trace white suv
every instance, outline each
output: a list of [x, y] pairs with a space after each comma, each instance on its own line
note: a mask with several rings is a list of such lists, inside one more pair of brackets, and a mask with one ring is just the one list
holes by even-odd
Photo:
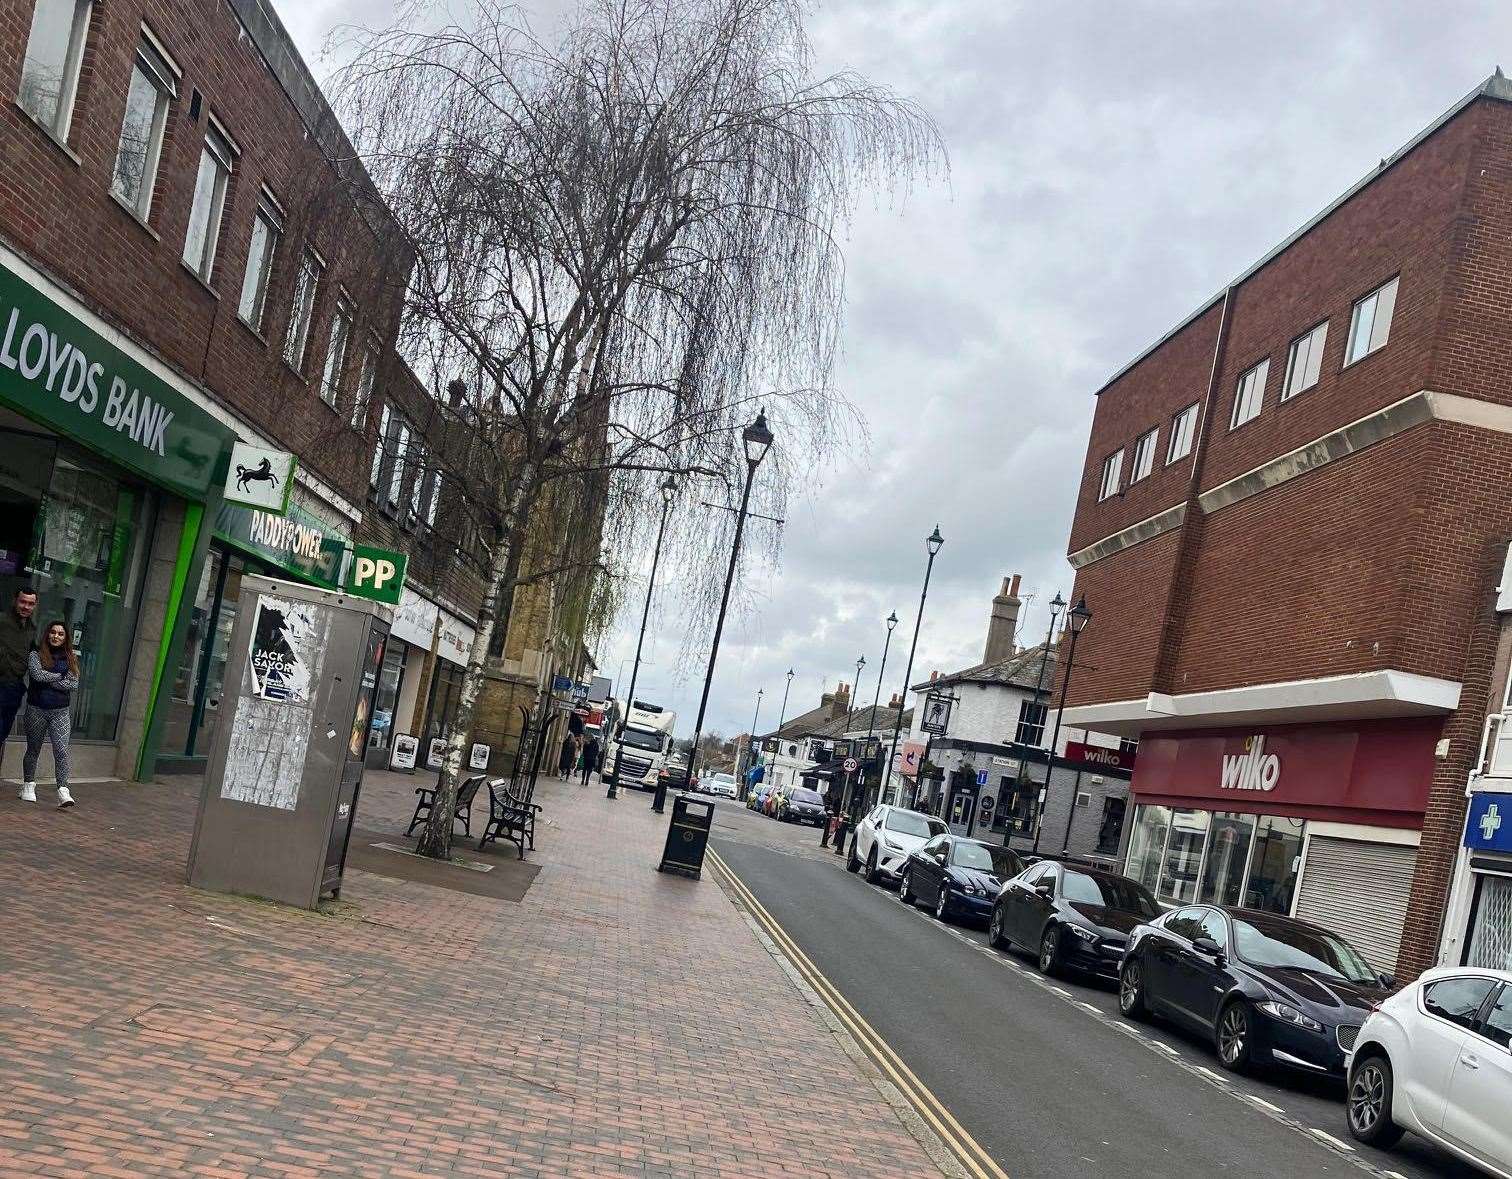
[[919, 812], [883, 804], [874, 807], [857, 826], [847, 861], [848, 870], [856, 872], [865, 864], [865, 878], [870, 884], [885, 879], [896, 880], [913, 852], [933, 837], [947, 833], [947, 825], [939, 819]]

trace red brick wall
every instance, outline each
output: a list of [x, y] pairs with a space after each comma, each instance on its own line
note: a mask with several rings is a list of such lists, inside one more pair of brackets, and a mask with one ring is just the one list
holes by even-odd
[[[316, 394], [338, 282], [347, 284], [367, 324], [389, 342], [395, 329], [397, 283], [379, 281], [380, 265], [397, 258], [353, 212], [337, 180], [307, 136], [303, 122], [227, 5], [183, 0], [108, 0], [96, 3], [66, 152], [9, 99], [17, 93], [33, 0], [0, 0], [0, 235], [9, 245], [73, 289], [88, 305], [262, 430], [301, 455], [302, 461], [359, 503], [364, 493], [367, 447]], [[144, 19], [184, 73], [170, 109], [149, 221], [146, 227], [109, 194], [135, 45]], [[212, 111], [241, 148], [227, 196], [215, 266], [207, 289], [180, 261], [198, 164], [208, 120]], [[264, 317], [267, 340], [257, 337], [238, 319], [237, 306], [260, 185], [268, 184], [289, 214]], [[281, 360], [295, 266], [306, 239], [314, 242], [329, 264], [319, 295], [302, 379]], [[202, 112], [191, 121], [191, 95], [202, 94]]]

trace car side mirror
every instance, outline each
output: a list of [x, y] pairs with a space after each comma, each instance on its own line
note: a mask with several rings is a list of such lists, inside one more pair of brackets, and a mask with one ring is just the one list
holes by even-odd
[[1380, 987], [1383, 989], [1390, 989], [1395, 988], [1397, 984], [1397, 980], [1395, 976], [1391, 974], [1382, 972], [1378, 976]]
[[1214, 939], [1207, 937], [1197, 937], [1192, 944], [1192, 948], [1197, 952], [1216, 959], [1224, 958], [1224, 952]]

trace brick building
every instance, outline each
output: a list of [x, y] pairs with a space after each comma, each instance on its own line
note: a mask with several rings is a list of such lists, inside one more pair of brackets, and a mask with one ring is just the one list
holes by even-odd
[[1477, 760], [1499, 636], [1494, 593], [1512, 532], [1512, 352], [1512, 85], [1498, 72], [1106, 383], [1099, 393], [1068, 551], [1093, 618], [1080, 637], [1065, 723], [1141, 739], [1124, 852], [1127, 870], [1172, 903], [1213, 900], [1262, 906], [1314, 919], [1350, 937], [1380, 969], [1411, 976], [1439, 958], [1446, 895], [1464, 829], [1466, 781]]
[[[74, 713], [76, 774], [134, 776], [201, 765], [217, 718], [229, 635], [242, 575], [256, 572], [332, 587], [357, 539], [408, 552], [411, 576], [385, 666], [387, 730], [445, 728], [446, 693], [479, 603], [477, 574], [458, 562], [426, 433], [435, 404], [392, 350], [410, 260], [319, 90], [266, 0], [0, 0], [0, 282], [0, 597], [26, 582], [40, 589], [40, 615], [66, 619], [80, 651], [84, 674]], [[296, 453], [300, 460], [287, 514], [279, 518], [223, 500], [231, 445], [238, 440]]]

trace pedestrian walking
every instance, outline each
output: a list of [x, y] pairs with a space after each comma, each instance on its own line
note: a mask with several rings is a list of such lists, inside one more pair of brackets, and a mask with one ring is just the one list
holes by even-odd
[[35, 634], [35, 624], [32, 618], [38, 601], [36, 592], [27, 585], [16, 590], [9, 608], [0, 619], [0, 768], [3, 768], [3, 750], [25, 696], [25, 677]]
[[600, 744], [596, 735], [590, 735], [587, 739], [583, 749], [582, 766], [582, 785], [587, 786], [590, 775], [598, 768], [598, 761], [600, 754]]
[[24, 717], [26, 741], [21, 800], [36, 802], [36, 767], [44, 742], [50, 740], [53, 752], [57, 790], [57, 804], [60, 809], [71, 807], [76, 803], [69, 790], [69, 748], [72, 696], [79, 683], [79, 664], [66, 623], [57, 619], [46, 626], [40, 647], [31, 651], [28, 660], [27, 708]]
[[570, 732], [564, 736], [559, 756], [558, 778], [562, 780], [569, 780], [576, 762], [577, 748], [574, 736]]

